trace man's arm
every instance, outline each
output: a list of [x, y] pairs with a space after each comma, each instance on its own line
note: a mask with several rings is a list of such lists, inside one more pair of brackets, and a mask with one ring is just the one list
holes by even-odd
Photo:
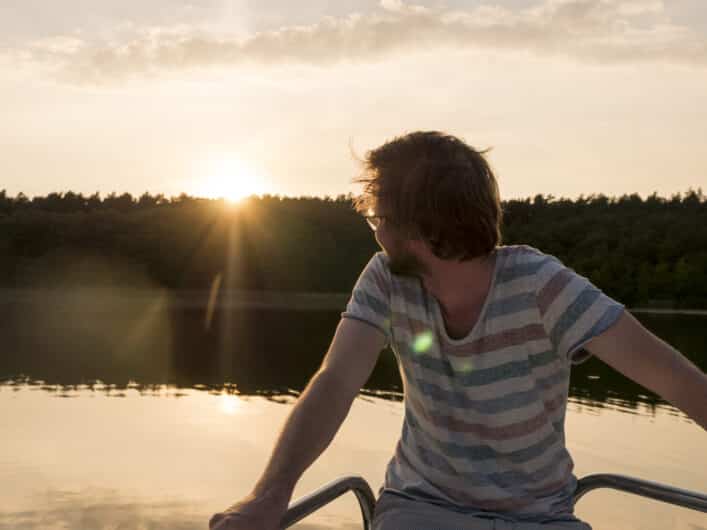
[[354, 319], [345, 318], [340, 321], [330, 347], [319, 370], [313, 377], [291, 412], [280, 435], [264, 472], [250, 495], [222, 513], [214, 515], [209, 525], [214, 530], [276, 530], [288, 505], [296, 483], [304, 472], [327, 447], [347, 415], [353, 401], [370, 375], [385, 344], [385, 335], [375, 327]]
[[594, 338], [584, 346], [587, 350], [621, 373], [657, 394], [683, 411], [707, 431], [707, 376], [702, 371], [679, 352], [647, 330], [640, 322], [625, 310], [618, 321], [602, 334]]

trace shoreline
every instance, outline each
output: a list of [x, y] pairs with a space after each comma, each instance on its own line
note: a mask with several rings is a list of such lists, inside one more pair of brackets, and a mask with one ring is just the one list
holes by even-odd
[[707, 309], [671, 309], [649, 308], [642, 308], [627, 308], [632, 313], [656, 314], [677, 315], [684, 315], [703, 316], [707, 316]]
[[45, 307], [65, 307], [108, 310], [133, 309], [146, 306], [160, 306], [172, 309], [201, 309], [206, 310], [213, 307], [220, 309], [279, 309], [302, 310], [333, 310], [344, 311], [351, 293], [304, 292], [298, 291], [263, 291], [241, 290], [223, 291], [213, 294], [208, 290], [174, 290], [154, 288], [106, 287], [72, 287], [31, 289], [15, 288], [0, 288], [0, 307], [15, 304], [39, 305]]
[[[0, 305], [19, 303], [50, 305], [100, 305], [104, 307], [114, 304], [152, 304], [156, 302], [163, 303], [174, 309], [205, 309], [212, 305], [212, 293], [207, 290], [174, 290], [154, 288], [106, 287], [61, 287], [32, 289], [22, 288], [0, 288]], [[219, 292], [215, 301], [215, 307], [231, 309], [246, 308], [308, 310], [344, 310], [351, 293], [329, 292], [275, 291], [234, 290], [227, 292]], [[707, 309], [681, 309], [637, 307], [628, 309], [631, 313], [640, 314], [707, 316]]]

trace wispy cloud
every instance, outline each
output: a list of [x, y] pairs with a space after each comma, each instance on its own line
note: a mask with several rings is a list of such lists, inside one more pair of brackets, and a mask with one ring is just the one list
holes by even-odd
[[531, 52], [540, 55], [558, 55], [596, 63], [664, 62], [707, 67], [707, 39], [689, 28], [672, 23], [666, 15], [663, 0], [545, 0], [530, 8], [514, 10], [489, 4], [466, 10], [438, 9], [408, 4], [400, 0], [382, 0], [378, 11], [341, 17], [326, 17], [313, 25], [285, 27], [240, 38], [216, 36], [189, 26], [139, 30], [128, 40], [100, 43], [81, 40], [75, 37], [59, 37], [34, 43], [24, 56], [53, 67], [60, 78], [73, 82], [102, 83], [137, 76], [211, 66], [234, 66], [246, 63], [263, 64], [300, 63], [323, 65], [348, 61], [368, 61], [416, 49], [477, 49]]

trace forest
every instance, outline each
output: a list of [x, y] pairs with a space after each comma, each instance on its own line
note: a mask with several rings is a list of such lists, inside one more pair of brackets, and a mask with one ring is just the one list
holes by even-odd
[[[220, 200], [180, 196], [109, 194], [54, 193], [30, 198], [21, 193], [13, 197], [0, 190], [0, 287], [10, 289], [98, 286], [208, 290], [216, 278], [223, 279], [223, 286], [231, 289], [338, 293], [350, 291], [363, 266], [378, 248], [371, 231], [353, 207], [353, 196], [323, 197], [254, 196], [235, 206]], [[503, 244], [529, 244], [555, 256], [629, 307], [707, 308], [707, 197], [698, 189], [668, 197], [629, 195], [614, 197], [596, 195], [567, 199], [544, 195], [503, 201]]]

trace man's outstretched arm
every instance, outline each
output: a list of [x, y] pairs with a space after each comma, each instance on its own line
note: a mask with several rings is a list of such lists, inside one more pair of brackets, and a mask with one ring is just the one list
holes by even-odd
[[602, 334], [589, 341], [584, 348], [626, 376], [657, 394], [684, 412], [707, 431], [707, 376], [696, 366], [679, 352], [646, 329], [639, 321], [625, 310], [618, 321]]
[[385, 335], [373, 326], [353, 319], [345, 318], [340, 321], [328, 352], [320, 368], [311, 380], [288, 417], [265, 470], [253, 489], [252, 493], [223, 512], [214, 515], [210, 522], [210, 530], [279, 530], [279, 524], [287, 508], [296, 483], [304, 472], [327, 447], [347, 415], [353, 401], [370, 375], [385, 344]]

